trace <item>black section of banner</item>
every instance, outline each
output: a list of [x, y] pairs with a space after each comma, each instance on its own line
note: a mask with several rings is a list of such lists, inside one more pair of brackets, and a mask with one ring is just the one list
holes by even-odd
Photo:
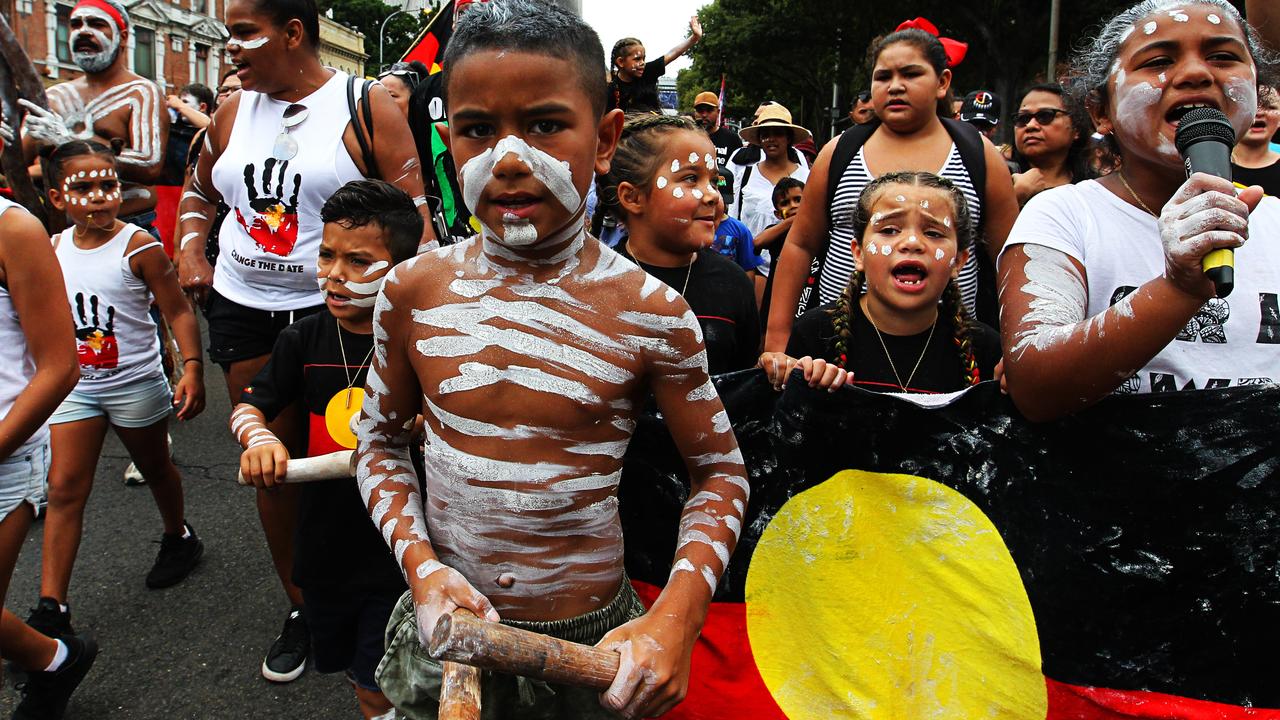
[[[917, 475], [951, 486], [973, 501], [996, 525], [1019, 568], [1038, 623], [1045, 675], [1070, 684], [1161, 692], [1243, 706], [1280, 707], [1275, 657], [1280, 640], [1280, 389], [1262, 386], [1149, 395], [1115, 396], [1072, 418], [1037, 426], [1024, 420], [991, 382], [970, 390], [945, 407], [927, 409], [901, 399], [850, 388], [834, 394], [814, 391], [794, 377], [780, 397], [755, 370], [715, 378], [745, 456], [753, 492], [740, 543], [716, 595], [716, 601], [742, 602], [748, 563], [763, 528], [789, 498], [845, 469]], [[683, 466], [660, 417], [645, 417], [628, 452], [621, 493], [628, 570], [633, 578], [664, 585], [673, 552], [679, 513], [688, 488]]]

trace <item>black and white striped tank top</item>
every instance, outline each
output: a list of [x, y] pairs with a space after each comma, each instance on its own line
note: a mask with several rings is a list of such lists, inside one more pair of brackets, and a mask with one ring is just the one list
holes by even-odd
[[[856, 155], [842, 174], [835, 191], [829, 212], [829, 244], [819, 283], [819, 300], [821, 304], [835, 302], [844, 290], [854, 269], [851, 247], [854, 240], [853, 215], [863, 189], [874, 179], [866, 165], [863, 148], [859, 148]], [[978, 196], [958, 149], [953, 142], [943, 168], [938, 174], [954, 183], [966, 197], [974, 224], [979, 224], [982, 210]], [[972, 311], [975, 304], [978, 281], [977, 248], [970, 251], [969, 259], [961, 269], [958, 282], [965, 304]]]

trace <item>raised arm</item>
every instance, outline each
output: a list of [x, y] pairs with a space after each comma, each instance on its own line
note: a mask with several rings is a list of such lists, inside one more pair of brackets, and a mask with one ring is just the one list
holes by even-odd
[[694, 45], [702, 39], [703, 31], [699, 18], [695, 15], [689, 21], [690, 35], [679, 44], [669, 50], [664, 56], [664, 62], [669, 65], [688, 51]]
[[36, 369], [33, 378], [18, 396], [9, 412], [0, 421], [0, 458], [7, 458], [36, 432], [79, 381], [79, 368], [71, 316], [63, 290], [63, 278], [47, 234], [36, 218], [16, 209], [0, 214], [0, 267]]
[[186, 176], [178, 209], [178, 244], [177, 254], [180, 287], [198, 304], [203, 305], [213, 282], [213, 269], [206, 257], [207, 241], [217, 214], [217, 202], [222, 198], [212, 182], [212, 168], [224, 149], [233, 124], [240, 97], [237, 92], [217, 110], [205, 133], [195, 170]]
[[785, 244], [773, 270], [774, 280], [764, 350], [770, 352], [785, 352], [799, 302], [799, 298], [814, 258], [827, 241], [829, 232], [827, 198], [829, 165], [837, 143], [833, 140], [823, 147], [816, 159], [803, 192], [803, 200]]
[[682, 699], [687, 688], [692, 648], [704, 622], [712, 595], [736, 545], [749, 495], [744, 463], [727, 415], [708, 374], [706, 354], [698, 320], [682, 299], [672, 293], [675, 315], [624, 311], [620, 318], [650, 329], [659, 339], [651, 345], [648, 376], [658, 405], [685, 460], [690, 480], [690, 496], [682, 512], [673, 567], [667, 584], [647, 614], [608, 633], [599, 644], [622, 652], [622, 670], [604, 696], [605, 704], [629, 717], [651, 717], [663, 714]]
[[373, 116], [373, 153], [377, 168], [365, 168], [354, 137], [350, 141], [356, 149], [352, 156], [366, 177], [378, 177], [396, 186], [412, 197], [424, 222], [423, 234], [420, 244], [420, 251], [438, 246], [433, 227], [430, 206], [426, 200], [424, 178], [413, 135], [404, 116], [397, 107], [383, 86], [375, 84], [370, 89], [370, 100]]
[[430, 541], [417, 475], [409, 457], [415, 420], [421, 408], [422, 389], [409, 359], [408, 334], [412, 327], [408, 288], [400, 285], [397, 275], [412, 268], [414, 260], [389, 272], [374, 309], [375, 350], [367, 378], [366, 395], [358, 425], [356, 478], [371, 517], [397, 561], [412, 592], [420, 639], [425, 647], [438, 618], [462, 606], [494, 622], [500, 619], [487, 598], [474, 589], [459, 572], [440, 563]]
[[1247, 235], [1247, 213], [1261, 198], [1260, 188], [1251, 188], [1236, 198], [1229, 182], [1198, 173], [1184, 184], [1165, 207], [1158, 222], [1167, 265], [1164, 274], [1147, 282], [1100, 314], [1088, 318], [1087, 276], [1081, 264], [1061, 251], [1040, 245], [1017, 245], [1006, 251], [1000, 261], [1001, 319], [1007, 390], [1020, 411], [1032, 421], [1050, 420], [1086, 408], [1111, 393], [1170, 343], [1193, 315], [1215, 292], [1201, 268], [1201, 259], [1213, 248], [1238, 246]]

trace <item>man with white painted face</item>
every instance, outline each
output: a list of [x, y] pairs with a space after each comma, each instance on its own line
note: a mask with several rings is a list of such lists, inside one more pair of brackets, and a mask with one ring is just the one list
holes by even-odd
[[33, 160], [41, 145], [57, 145], [75, 139], [94, 139], [109, 146], [114, 139], [125, 141], [117, 162], [122, 183], [123, 204], [118, 219], [136, 224], [154, 235], [156, 196], [151, 186], [157, 182], [163, 169], [163, 151], [168, 141], [169, 119], [163, 98], [156, 84], [129, 70], [127, 53], [131, 27], [128, 12], [115, 0], [81, 0], [70, 12], [68, 42], [73, 61], [85, 72], [83, 76], [48, 88], [48, 110], [23, 99], [18, 102], [28, 110], [22, 130], [24, 152]]

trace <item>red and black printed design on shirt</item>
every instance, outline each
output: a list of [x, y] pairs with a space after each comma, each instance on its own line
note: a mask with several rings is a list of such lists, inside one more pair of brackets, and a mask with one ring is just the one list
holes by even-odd
[[[117, 367], [119, 356], [119, 350], [114, 330], [115, 310], [113, 306], [107, 306], [104, 313], [100, 315], [100, 304], [98, 296], [90, 294], [86, 310], [86, 299], [83, 293], [75, 294], [77, 352], [79, 363], [83, 368], [91, 370], [111, 370]], [[105, 324], [101, 323], [105, 315]]]
[[[246, 164], [244, 172], [245, 185], [253, 213], [252, 221], [246, 220], [239, 207], [235, 208], [236, 219], [262, 251], [285, 258], [292, 253], [298, 238], [298, 225], [297, 202], [302, 178], [300, 173], [295, 173], [290, 179], [287, 174], [289, 161], [278, 162], [274, 157], [264, 161], [261, 177], [261, 193], [257, 187], [257, 180], [254, 163]], [[286, 196], [287, 180], [291, 180], [291, 193]]]
[[[739, 544], [717, 589], [694, 656], [688, 699], [667, 716], [681, 720], [784, 719], [763, 680], [745, 628], [756, 616], [746, 590], [747, 574], [761, 536], [786, 503], [845, 470], [911, 474], [946, 486], [964, 496], [990, 520], [1015, 563], [1033, 613], [1044, 679], [1045, 720], [1280, 720], [1280, 690], [1275, 660], [1280, 634], [1280, 454], [1273, 435], [1280, 422], [1280, 391], [1273, 386], [1249, 386], [1194, 392], [1113, 396], [1076, 415], [1046, 424], [1026, 422], [994, 383], [982, 383], [943, 407], [925, 408], [889, 395], [849, 388], [830, 394], [793, 381], [779, 397], [761, 372], [742, 372], [713, 377], [745, 459], [752, 491]], [[689, 493], [685, 466], [660, 415], [645, 413], [627, 450], [619, 494], [628, 576], [649, 605], [669, 577], [682, 506]], [[793, 589], [824, 603], [859, 600], [832, 598], [825, 585]], [[797, 638], [819, 656], [840, 638]], [[947, 579], [984, 585], [981, 574]], [[867, 657], [866, 664], [884, 664], [888, 657]]]

